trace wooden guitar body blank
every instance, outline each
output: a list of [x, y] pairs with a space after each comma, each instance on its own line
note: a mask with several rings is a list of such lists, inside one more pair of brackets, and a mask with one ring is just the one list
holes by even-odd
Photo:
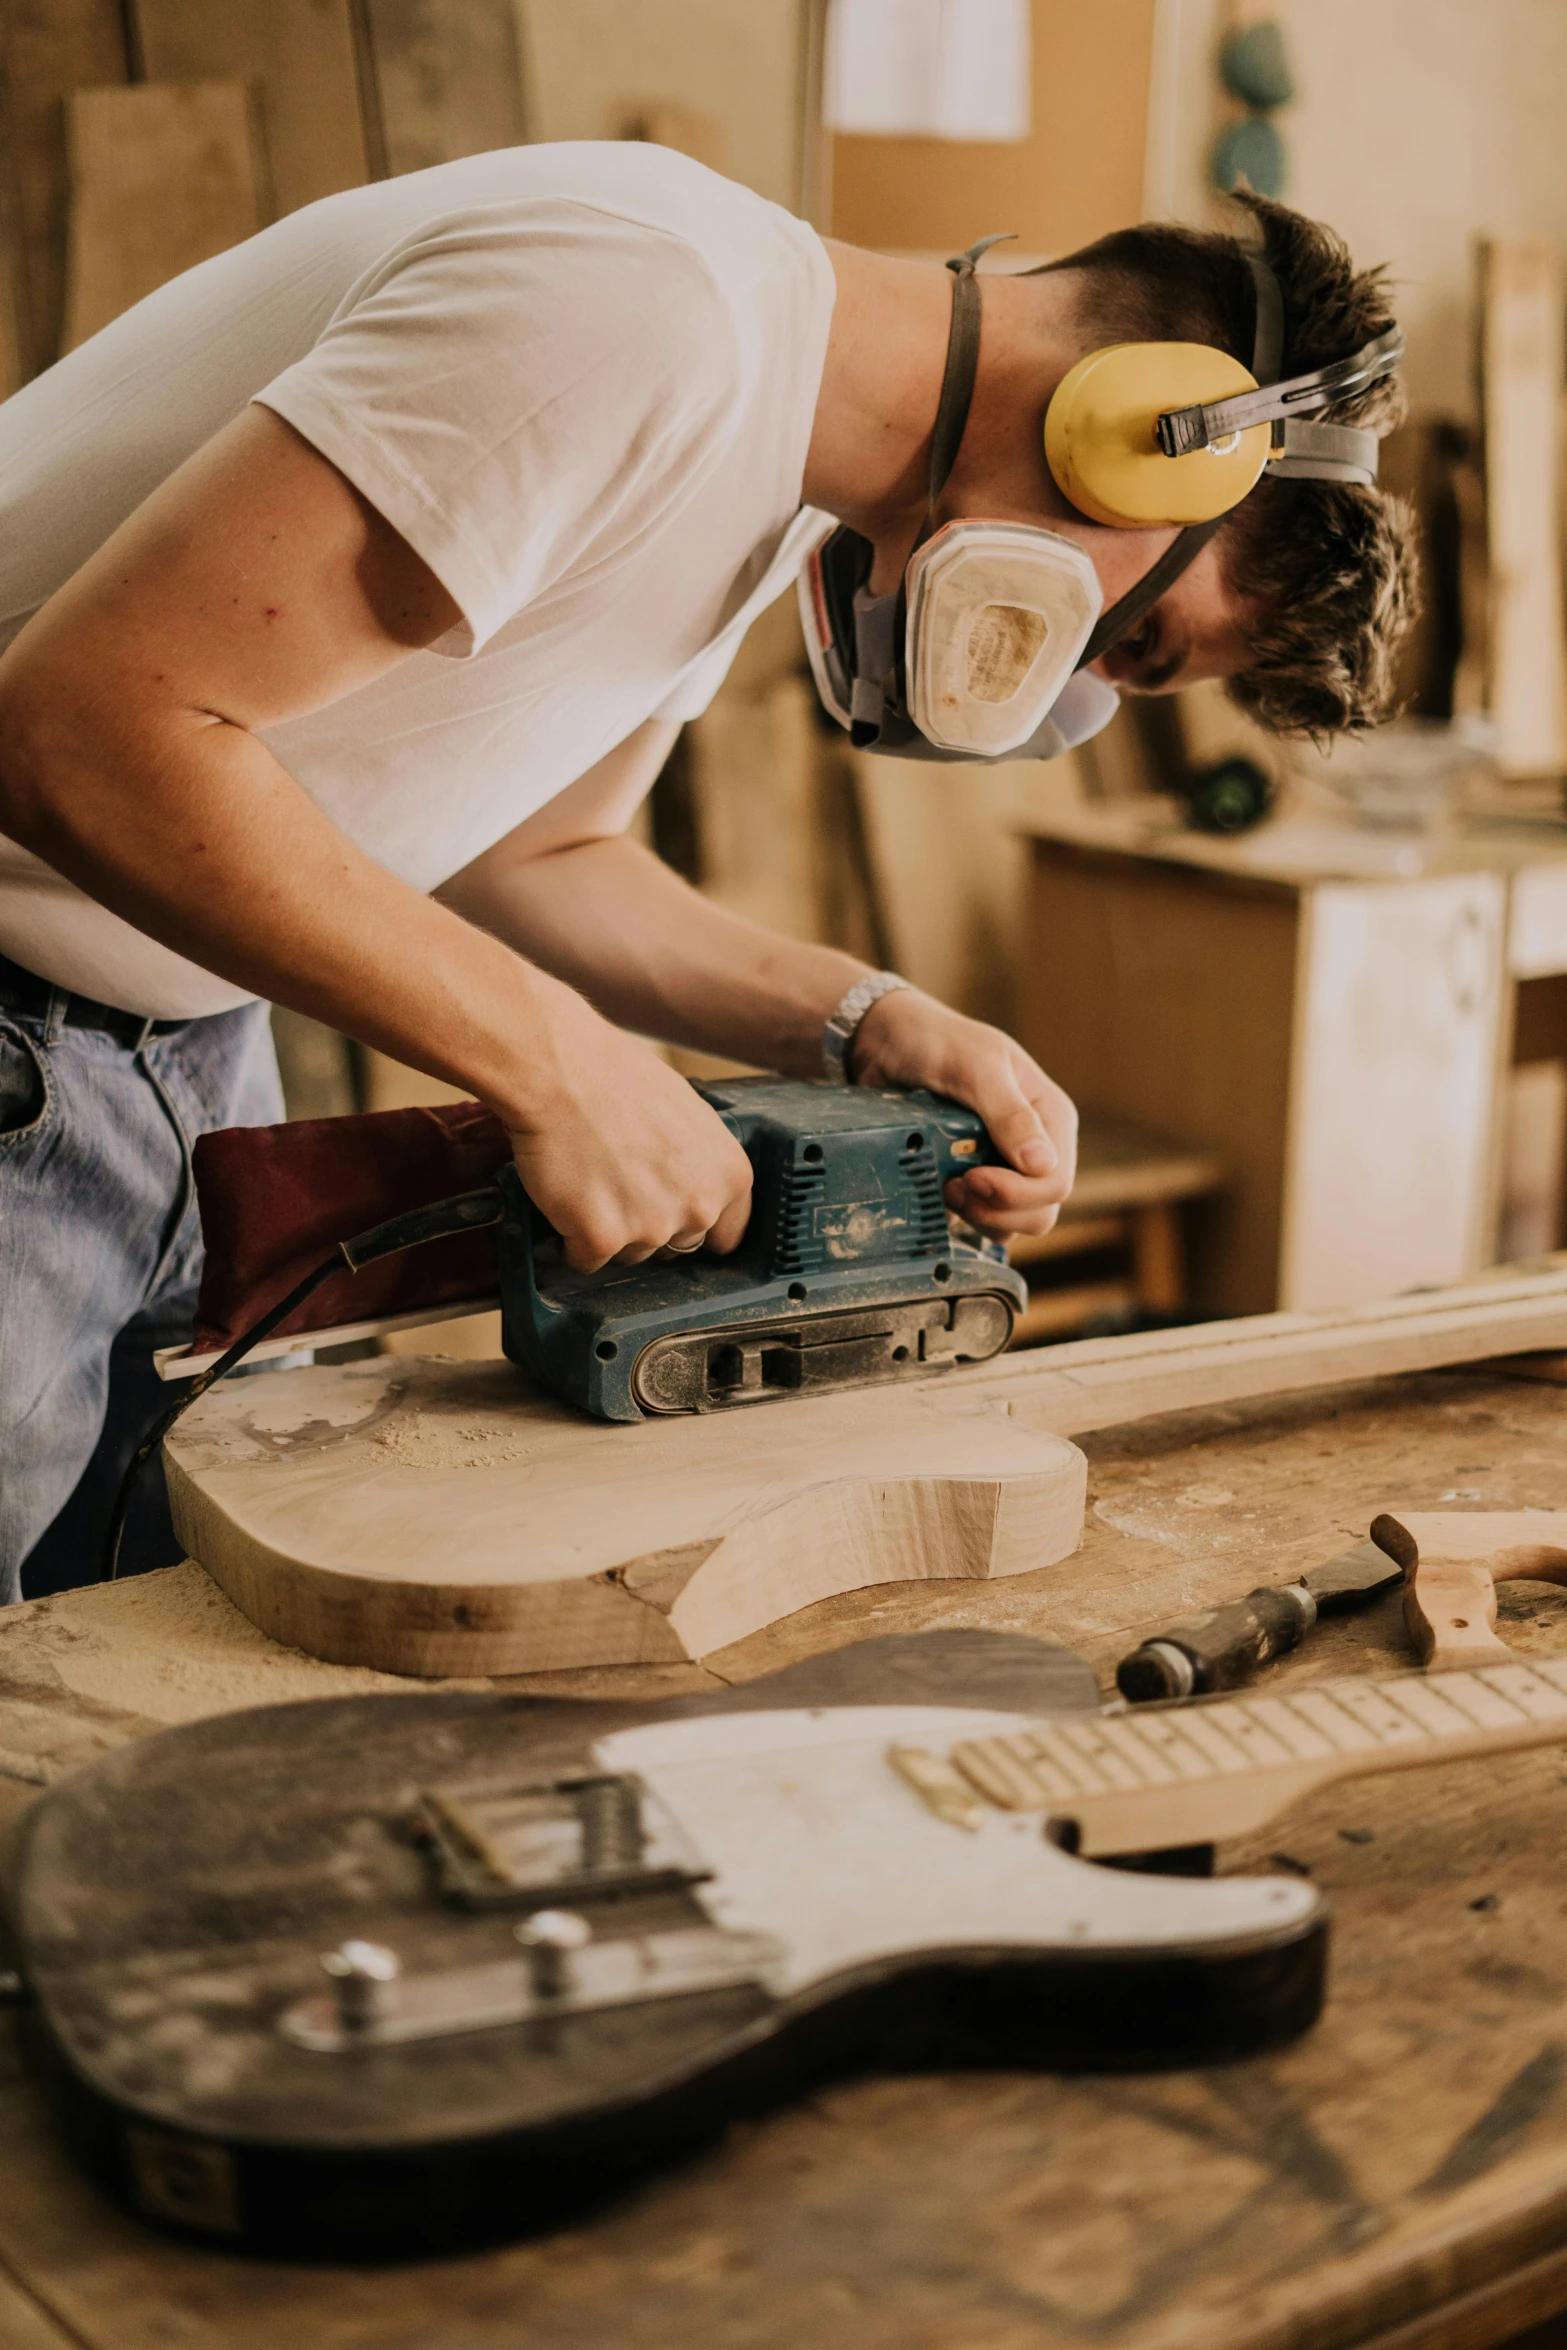
[[808, 1604], [869, 1586], [1007, 1576], [1064, 1560], [1081, 1541], [1085, 1461], [1072, 1443], [1021, 1424], [984, 1396], [920, 1386], [760, 1404], [717, 1414], [604, 1426], [523, 1386], [509, 1365], [392, 1358], [238, 1379], [212, 1390], [174, 1430], [164, 1449], [171, 1503], [180, 1539], [247, 1616], [274, 1638], [330, 1661], [416, 1675], [482, 1675], [706, 1658]]

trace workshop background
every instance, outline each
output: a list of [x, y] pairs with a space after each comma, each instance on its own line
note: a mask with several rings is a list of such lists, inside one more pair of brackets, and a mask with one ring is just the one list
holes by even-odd
[[[1022, 1343], [1226, 1313], [1350, 1304], [1559, 1247], [1567, 1213], [1567, 654], [1562, 595], [1563, 276], [1567, 199], [1557, 95], [1567, 81], [1567, 9], [1552, 0], [849, 0], [4, 0], [0, 91], [0, 391], [12, 389], [165, 279], [298, 206], [346, 186], [526, 139], [643, 138], [675, 146], [854, 242], [942, 254], [995, 229], [1017, 234], [986, 266], [1012, 269], [1143, 217], [1219, 223], [1237, 174], [1336, 225], [1362, 264], [1387, 261], [1408, 343], [1409, 423], [1384, 450], [1384, 473], [1420, 511], [1428, 609], [1405, 662], [1406, 717], [1330, 757], [1264, 737], [1209, 687], [1124, 712], [1091, 747], [1046, 767], [930, 768], [856, 754], [818, 711], [790, 601], [758, 623], [711, 711], [687, 728], [643, 816], [652, 845], [714, 898], [790, 934], [833, 940], [1020, 1034], [1085, 1109], [1084, 1179], [1056, 1234], [1019, 1246], [1033, 1290]], [[284, 1012], [275, 1021], [292, 1115], [446, 1098], [447, 1090]], [[386, 1342], [472, 1354], [497, 1350], [494, 1316]]]

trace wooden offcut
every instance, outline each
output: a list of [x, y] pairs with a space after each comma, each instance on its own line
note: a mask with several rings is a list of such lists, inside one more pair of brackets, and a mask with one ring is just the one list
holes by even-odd
[[265, 178], [248, 89], [237, 81], [203, 81], [75, 91], [68, 104], [71, 208], [63, 349], [75, 347], [173, 277], [252, 235], [266, 222]]

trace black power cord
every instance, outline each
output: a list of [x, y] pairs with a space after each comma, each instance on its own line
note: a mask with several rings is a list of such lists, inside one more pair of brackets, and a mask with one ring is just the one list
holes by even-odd
[[499, 1224], [503, 1213], [501, 1194], [492, 1185], [408, 1211], [340, 1244], [275, 1305], [255, 1321], [210, 1367], [193, 1377], [178, 1401], [156, 1421], [131, 1461], [122, 1480], [105, 1547], [104, 1581], [117, 1579], [120, 1550], [134, 1492], [141, 1471], [184, 1412], [300, 1307], [329, 1276], [346, 1270], [355, 1274], [366, 1265], [426, 1242]]

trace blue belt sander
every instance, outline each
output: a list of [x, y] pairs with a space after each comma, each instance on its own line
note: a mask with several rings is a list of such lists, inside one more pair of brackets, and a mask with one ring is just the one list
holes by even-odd
[[[308, 1301], [329, 1281], [426, 1243], [495, 1230], [505, 1353], [530, 1380], [602, 1421], [747, 1407], [795, 1394], [921, 1377], [993, 1356], [1007, 1344], [1027, 1289], [999, 1252], [959, 1241], [949, 1227], [943, 1188], [952, 1177], [1000, 1158], [976, 1113], [925, 1091], [884, 1091], [762, 1076], [696, 1086], [745, 1149], [755, 1171], [752, 1214], [741, 1246], [728, 1257], [703, 1252], [586, 1274], [572, 1272], [509, 1159], [482, 1186], [427, 1202], [339, 1242], [280, 1298], [269, 1276], [271, 1303], [198, 1372], [147, 1436], [127, 1471], [109, 1540], [107, 1572], [112, 1576], [135, 1478], [181, 1412], [284, 1324], [309, 1343]], [[243, 1225], [247, 1188], [260, 1200], [259, 1151], [265, 1150], [273, 1193], [294, 1194], [288, 1154], [311, 1147], [298, 1127], [204, 1137], [196, 1155], [216, 1145], [235, 1151], [226, 1216]], [[317, 1122], [318, 1129], [361, 1129], [360, 1160], [372, 1152], [373, 1117]], [[212, 1202], [202, 1189], [204, 1230]]]
[[890, 1092], [759, 1076], [697, 1085], [752, 1160], [754, 1186], [751, 1219], [738, 1251], [580, 1273], [546, 1263], [540, 1222], [512, 1165], [500, 1170], [499, 1267], [505, 1353], [529, 1378], [600, 1419], [615, 1421], [749, 1405], [793, 1393], [923, 1376], [958, 1363], [984, 1360], [1004, 1348], [1027, 1293], [1022, 1279], [999, 1258], [953, 1239], [944, 1202], [947, 1180], [998, 1157], [977, 1114], [926, 1092]]

